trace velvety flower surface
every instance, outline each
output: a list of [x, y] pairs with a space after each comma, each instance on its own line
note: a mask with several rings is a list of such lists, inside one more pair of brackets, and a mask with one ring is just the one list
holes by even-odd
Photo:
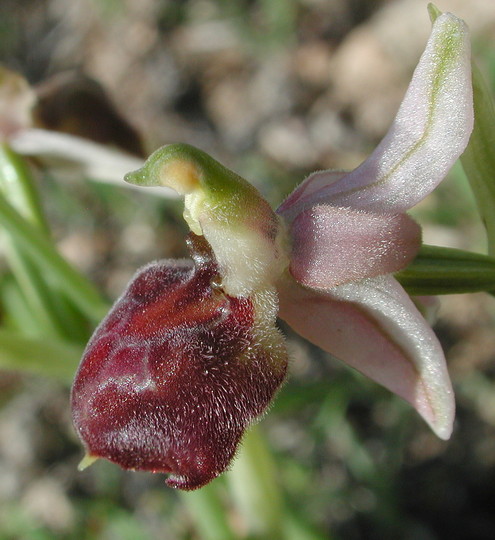
[[[86, 350], [73, 386], [72, 401], [74, 424], [85, 445], [88, 456], [106, 458], [125, 468], [170, 473], [167, 482], [170, 486], [185, 489], [198, 488], [213, 479], [228, 466], [246, 427], [265, 410], [285, 376], [287, 359], [281, 336], [275, 328], [269, 294], [261, 292], [254, 297], [231, 298], [211, 284], [219, 280], [217, 266], [203, 238], [191, 236], [194, 264], [189, 261], [162, 261], [148, 265], [139, 271], [95, 333]], [[270, 306], [264, 310], [259, 308], [260, 304]]]
[[473, 123], [469, 41], [464, 23], [450, 14], [439, 16], [392, 128], [368, 160], [351, 173], [324, 171], [309, 176], [275, 212], [251, 185], [201, 151], [184, 144], [170, 145], [154, 152], [141, 169], [127, 175], [126, 180], [136, 185], [169, 187], [185, 196], [184, 217], [192, 232], [192, 262], [161, 261], [141, 270], [95, 333], [86, 350], [73, 387], [72, 400], [74, 423], [89, 456], [108, 458], [124, 467], [170, 473], [168, 484], [185, 489], [200, 487], [227, 468], [245, 428], [265, 410], [285, 376], [287, 361], [283, 340], [275, 325], [277, 313], [301, 335], [409, 401], [442, 439], [450, 436], [454, 414], [453, 394], [442, 350], [436, 336], [392, 274], [410, 263], [421, 243], [419, 226], [404, 212], [432, 191], [466, 147]]

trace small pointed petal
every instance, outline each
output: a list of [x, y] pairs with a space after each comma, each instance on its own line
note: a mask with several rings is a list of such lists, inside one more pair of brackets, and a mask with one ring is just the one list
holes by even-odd
[[340, 359], [411, 403], [441, 439], [448, 439], [451, 434], [455, 407], [451, 385], [441, 347], [433, 332], [399, 284], [389, 275], [333, 288], [331, 292], [313, 291], [304, 288], [289, 279], [279, 285], [280, 301], [279, 316], [305, 338]]
[[[370, 157], [358, 168], [336, 181], [334, 175], [326, 172], [315, 173], [292, 194], [290, 202], [281, 208], [281, 213], [293, 215], [314, 204], [324, 202], [334, 205], [397, 213], [402, 212], [415, 205], [433, 190], [444, 177], [467, 145], [473, 126], [473, 115], [469, 36], [465, 22], [446, 12], [434, 22], [432, 33], [395, 120], [388, 133]], [[320, 189], [313, 190], [312, 183]]]
[[78, 465], [77, 469], [81, 472], [83, 471], [94, 463], [99, 459], [98, 456], [94, 456], [89, 454], [85, 454], [85, 455]]
[[381, 214], [326, 205], [318, 205], [299, 214], [291, 225], [292, 250], [290, 262], [290, 273], [302, 284], [311, 287], [328, 289], [340, 284], [394, 272], [406, 267], [419, 250], [421, 239], [421, 229], [407, 214]]

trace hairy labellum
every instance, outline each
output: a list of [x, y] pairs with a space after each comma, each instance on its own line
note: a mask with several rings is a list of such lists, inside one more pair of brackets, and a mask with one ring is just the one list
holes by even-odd
[[85, 352], [73, 387], [72, 402], [74, 423], [89, 456], [106, 458], [124, 468], [172, 474], [166, 481], [170, 486], [185, 489], [199, 488], [226, 469], [247, 426], [266, 409], [285, 376], [287, 361], [282, 338], [274, 326], [275, 318], [273, 306], [265, 313], [262, 306], [270, 306], [270, 291], [259, 292], [263, 297], [229, 297], [215, 284], [219, 282], [217, 266], [203, 238], [192, 235], [194, 261], [162, 261], [150, 264], [139, 271], [95, 333]]

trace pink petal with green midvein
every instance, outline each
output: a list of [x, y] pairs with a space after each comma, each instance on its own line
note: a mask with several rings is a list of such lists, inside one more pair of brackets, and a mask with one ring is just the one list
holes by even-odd
[[421, 241], [421, 229], [407, 214], [380, 214], [347, 208], [333, 207], [329, 205], [318, 205], [299, 214], [291, 225], [292, 250], [290, 262], [290, 273], [301, 283], [309, 287], [322, 288], [330, 288], [340, 284], [397, 271], [406, 266], [417, 254]]
[[376, 278], [369, 278], [357, 283], [343, 285], [328, 291], [317, 291], [304, 288], [288, 278], [279, 286], [280, 310], [279, 315], [296, 331], [311, 342], [340, 359], [411, 403], [441, 439], [448, 439], [451, 434], [455, 408], [453, 393], [442, 349], [435, 335], [400, 285], [392, 276], [383, 276]]
[[[402, 212], [415, 205], [433, 190], [444, 177], [467, 145], [473, 127], [473, 115], [469, 36], [465, 23], [451, 14], [447, 13], [437, 18], [425, 50], [414, 73], [413, 78], [396, 117], [388, 133], [369, 158], [359, 167], [335, 182], [335, 174], [323, 172], [313, 174], [297, 189], [279, 210], [282, 215], [292, 215], [314, 204], [324, 202], [334, 205], [394, 213]], [[319, 189], [311, 187], [314, 182]]]

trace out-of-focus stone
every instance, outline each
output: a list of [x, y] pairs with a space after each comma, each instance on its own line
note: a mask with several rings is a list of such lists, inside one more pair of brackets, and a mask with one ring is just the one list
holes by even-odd
[[294, 100], [288, 68], [289, 58], [286, 54], [271, 55], [250, 69], [245, 69], [224, 78], [217, 83], [205, 97], [207, 111], [223, 137], [226, 144], [232, 148], [246, 146], [263, 123], [271, 118], [279, 116], [290, 110]]
[[59, 532], [66, 532], [70, 530], [74, 523], [75, 517], [73, 508], [61, 484], [52, 478], [44, 477], [30, 484], [23, 497], [22, 504], [26, 512], [38, 522], [40, 522], [52, 530]]
[[326, 41], [322, 40], [316, 40], [311, 42], [302, 44], [294, 50], [293, 65], [294, 72], [303, 82], [319, 88], [325, 88], [329, 85], [332, 49]]
[[259, 135], [259, 143], [263, 151], [271, 158], [294, 168], [307, 168], [317, 161], [317, 152], [312, 142], [306, 125], [300, 118], [292, 117], [280, 122], [274, 122], [267, 125], [262, 128]]

